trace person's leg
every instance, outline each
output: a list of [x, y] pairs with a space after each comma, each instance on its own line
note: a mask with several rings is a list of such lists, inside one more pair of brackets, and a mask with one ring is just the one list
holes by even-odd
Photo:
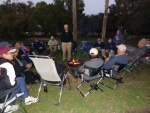
[[23, 93], [25, 94], [20, 97], [23, 99], [24, 99], [28, 97], [29, 95], [27, 90], [25, 81], [23, 77], [17, 77], [16, 79], [17, 85], [21, 86], [16, 90], [15, 91], [14, 90], [15, 94], [19, 93]]
[[110, 50], [109, 54], [109, 58], [110, 57], [114, 55], [114, 50]]
[[101, 49], [102, 55], [105, 59], [106, 58], [105, 49]]
[[54, 46], [54, 52], [56, 52], [57, 48], [57, 46]]
[[63, 57], [63, 61], [66, 60], [66, 53], [67, 47], [67, 43], [63, 43], [62, 41], [62, 45]]
[[68, 58], [68, 62], [71, 58], [71, 53], [72, 43], [70, 42], [68, 43], [67, 44], [67, 48], [68, 56], [67, 60]]
[[28, 56], [22, 56], [23, 58], [28, 64], [30, 63], [34, 64], [33, 63], [31, 60], [31, 58], [30, 60]]

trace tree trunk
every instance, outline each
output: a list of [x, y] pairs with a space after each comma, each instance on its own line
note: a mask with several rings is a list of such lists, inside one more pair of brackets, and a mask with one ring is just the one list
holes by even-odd
[[77, 15], [76, 4], [76, 0], [72, 0], [72, 4], [73, 14], [73, 40], [76, 41], [77, 41]]
[[109, 4], [109, 0], [105, 0], [105, 10], [104, 15], [103, 22], [102, 35], [101, 39], [102, 37], [102, 41], [105, 41], [106, 33], [107, 23], [108, 9]]

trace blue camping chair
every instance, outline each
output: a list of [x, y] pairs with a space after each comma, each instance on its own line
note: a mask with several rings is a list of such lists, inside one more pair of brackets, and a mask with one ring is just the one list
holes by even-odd
[[86, 55], [88, 57], [89, 56], [88, 53], [93, 46], [93, 44], [86, 41], [81, 41], [80, 49], [84, 54], [82, 55]]

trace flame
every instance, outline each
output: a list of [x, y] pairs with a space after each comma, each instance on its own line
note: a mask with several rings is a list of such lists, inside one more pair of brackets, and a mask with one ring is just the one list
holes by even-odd
[[70, 64], [76, 65], [80, 64], [80, 61], [73, 58], [69, 63]]

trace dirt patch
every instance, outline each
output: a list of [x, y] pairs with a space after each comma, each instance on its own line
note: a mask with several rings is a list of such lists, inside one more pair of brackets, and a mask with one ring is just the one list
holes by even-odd
[[125, 111], [125, 113], [150, 113], [150, 108], [144, 108], [146, 107], [137, 108], [133, 107]]

